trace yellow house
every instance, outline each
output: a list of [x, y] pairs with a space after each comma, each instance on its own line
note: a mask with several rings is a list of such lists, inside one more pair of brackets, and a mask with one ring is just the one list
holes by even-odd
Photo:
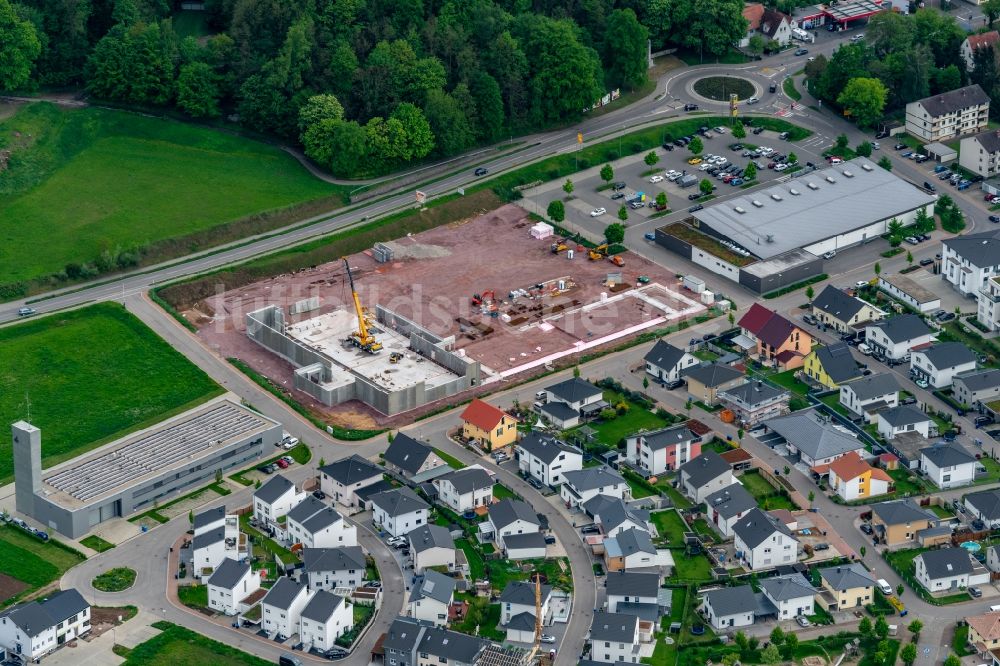
[[849, 346], [845, 343], [839, 342], [830, 345], [813, 349], [806, 357], [803, 364], [803, 371], [808, 377], [830, 389], [838, 388], [840, 384], [862, 377], [862, 370], [851, 354]]
[[848, 565], [837, 565], [820, 570], [822, 588], [834, 598], [836, 605], [829, 610], [844, 610], [854, 608], [859, 608], [872, 603], [875, 581], [871, 578], [866, 569], [858, 563], [852, 563]]
[[860, 457], [856, 451], [851, 451], [829, 464], [829, 485], [842, 498], [848, 501], [876, 496], [888, 493], [890, 489], [892, 481], [891, 477], [882, 469], [873, 467]]
[[938, 524], [936, 516], [920, 507], [911, 499], [882, 502], [872, 505], [872, 517], [871, 521], [880, 543], [890, 546], [905, 544], [917, 540], [917, 533]]
[[463, 423], [463, 435], [466, 440], [474, 439], [480, 442], [485, 450], [490, 451], [512, 445], [517, 438], [516, 420], [504, 411], [479, 399], [474, 399], [463, 412], [461, 416]]
[[965, 617], [969, 628], [968, 635], [968, 642], [981, 654], [1000, 648], [1000, 612], [990, 612], [979, 615]]

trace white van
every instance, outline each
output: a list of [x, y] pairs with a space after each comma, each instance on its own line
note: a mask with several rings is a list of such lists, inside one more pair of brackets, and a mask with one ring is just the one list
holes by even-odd
[[989, 611], [992, 612], [996, 612], [1000, 611], [1000, 605], [993, 605], [989, 607]]
[[872, 349], [865, 343], [860, 343], [857, 347], [858, 351], [865, 355], [871, 355]]
[[892, 588], [886, 580], [882, 579], [878, 579], [877, 582], [878, 587], [883, 594], [888, 596], [893, 594]]

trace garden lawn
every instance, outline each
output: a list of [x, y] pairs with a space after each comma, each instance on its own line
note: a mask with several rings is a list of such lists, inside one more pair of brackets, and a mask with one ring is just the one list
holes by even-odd
[[894, 483], [896, 496], [904, 496], [922, 493], [924, 488], [914, 476], [905, 469], [900, 468], [888, 472]]
[[[137, 429], [147, 427], [193, 407], [222, 392], [210, 378], [118, 304], [102, 303], [0, 329], [0, 422], [11, 423], [27, 416], [29, 398], [31, 423], [42, 430], [42, 468], [50, 467]], [[13, 480], [12, 446], [8, 437], [0, 439], [0, 484]]]
[[[670, 424], [654, 413], [630, 401], [626, 401], [629, 406], [629, 411], [609, 421], [600, 420], [596, 423], [589, 424], [596, 432], [596, 438], [610, 447], [615, 447], [624, 438], [641, 430], [657, 430]], [[614, 404], [621, 400], [619, 396], [606, 393], [605, 399]]]
[[461, 469], [467, 466], [456, 458], [438, 448], [434, 448], [433, 451], [448, 465], [454, 469]]
[[675, 562], [673, 572], [669, 580], [673, 582], [694, 583], [703, 583], [713, 580], [710, 561], [704, 553], [694, 556], [689, 556], [685, 554], [683, 549], [673, 549], [672, 554]]
[[[175, 121], [98, 108], [68, 109], [46, 103], [26, 104], [16, 115], [0, 123], [0, 147], [12, 150], [8, 168], [0, 179], [0, 233], [5, 241], [0, 247], [0, 285], [60, 273], [68, 263], [92, 263], [104, 250], [128, 249], [198, 234], [251, 215], [317, 199], [331, 198], [327, 209], [342, 205], [347, 188], [330, 185], [312, 176], [293, 157], [275, 147], [229, 134]], [[163, 258], [192, 252], [190, 242], [161, 247]], [[204, 247], [241, 237], [208, 232], [200, 238]]]
[[753, 496], [758, 499], [772, 495], [779, 491], [766, 480], [755, 470], [744, 473], [738, 477], [745, 489]]
[[800, 396], [805, 396], [809, 390], [809, 386], [795, 377], [796, 370], [791, 370], [771, 375], [767, 378], [772, 382], [791, 391], [791, 392]]
[[849, 418], [851, 417], [851, 415], [847, 408], [839, 402], [839, 392], [837, 392], [821, 397], [819, 400], [828, 406], [838, 413]]
[[129, 650], [123, 666], [145, 666], [169, 664], [171, 666], [204, 666], [209, 663], [213, 666], [272, 666], [274, 662], [262, 659], [168, 622], [158, 621], [153, 626], [163, 632]]
[[195, 584], [191, 585], [177, 586], [178, 599], [185, 605], [194, 608], [208, 608], [208, 590], [207, 585]]
[[12, 525], [2, 525], [0, 529], [0, 572], [26, 583], [28, 587], [23, 593], [8, 599], [0, 599], [0, 606], [5, 606], [20, 597], [55, 580], [66, 571], [84, 560], [83, 555], [52, 539], [45, 542], [19, 528]]
[[954, 512], [950, 511], [942, 506], [936, 505], [930, 505], [928, 508], [938, 517], [944, 519], [949, 519], [955, 516]]
[[483, 579], [485, 572], [483, 558], [471, 542], [467, 539], [459, 539], [454, 543], [465, 553], [470, 569], [470, 574], [473, 580], [479, 580]]
[[663, 511], [658, 511], [651, 514], [650, 518], [657, 530], [659, 536], [666, 539], [669, 545], [676, 547], [684, 545], [684, 532], [691, 531], [680, 516], [677, 511], [671, 509]]
[[973, 652], [968, 649], [968, 635], [969, 629], [968, 625], [963, 625], [961, 626], [957, 626], [952, 640], [952, 650], [960, 657], [971, 655]]

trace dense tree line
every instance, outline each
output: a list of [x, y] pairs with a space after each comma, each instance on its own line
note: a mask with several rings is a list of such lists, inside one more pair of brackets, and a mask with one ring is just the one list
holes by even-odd
[[610, 89], [638, 87], [645, 82], [647, 39], [657, 48], [667, 45], [704, 49], [705, 55], [722, 54], [746, 32], [741, 0], [309, 0], [294, 3], [283, 0], [206, 0], [206, 17], [213, 36], [179, 38], [170, 19], [181, 3], [173, 0], [0, 0], [0, 88], [85, 86], [94, 97], [137, 106], [174, 107], [198, 119], [235, 114], [245, 127], [299, 141], [310, 156], [342, 175], [383, 173], [415, 158], [452, 155], [507, 135], [574, 120]]

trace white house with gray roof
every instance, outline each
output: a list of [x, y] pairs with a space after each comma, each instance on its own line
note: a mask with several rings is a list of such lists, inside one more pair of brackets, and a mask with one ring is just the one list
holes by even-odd
[[456, 580], [434, 570], [427, 570], [414, 580], [406, 607], [407, 613], [410, 617], [430, 622], [440, 627], [446, 627], [448, 622], [448, 609], [454, 599], [454, 594], [456, 587]]
[[227, 558], [215, 571], [209, 579], [207, 584], [208, 604], [211, 609], [227, 615], [235, 615], [248, 610], [250, 605], [244, 602], [261, 588], [261, 580], [260, 571], [253, 571], [249, 563], [241, 563], [233, 559]]
[[812, 312], [818, 321], [842, 333], [852, 330], [859, 327], [866, 322], [879, 320], [885, 317], [885, 313], [869, 303], [859, 298], [850, 296], [843, 290], [828, 284], [812, 302]]
[[437, 566], [446, 566], [450, 572], [456, 568], [456, 550], [453, 539], [448, 529], [442, 526], [431, 524], [426, 524], [410, 532], [407, 537], [412, 555], [414, 571], [420, 573], [426, 568]]
[[634, 507], [618, 498], [604, 495], [599, 495], [584, 505], [585, 511], [594, 517], [595, 522], [601, 526], [602, 533], [607, 537], [614, 537], [620, 532], [628, 529], [635, 528], [648, 531], [649, 527], [649, 511]]
[[335, 646], [337, 638], [354, 629], [353, 605], [346, 598], [324, 591], [319, 591], [313, 596], [302, 610], [299, 635], [304, 650], [315, 649], [321, 651], [331, 650]]
[[492, 532], [494, 540], [502, 549], [505, 537], [512, 535], [540, 532], [540, 522], [536, 513], [528, 504], [522, 501], [506, 498], [488, 507], [488, 529]]
[[977, 360], [975, 353], [962, 343], [956, 342], [940, 342], [927, 348], [913, 351], [911, 357], [911, 374], [917, 379], [925, 379], [933, 388], [945, 388], [951, 385], [954, 377], [958, 374], [975, 371]]
[[986, 129], [989, 118], [990, 98], [977, 83], [957, 89], [937, 94], [905, 104], [905, 126], [907, 133], [925, 142], [943, 142], [961, 135], [977, 133]]
[[757, 615], [761, 613], [761, 607], [757, 596], [750, 584], [741, 586], [720, 588], [705, 592], [702, 597], [702, 612], [713, 628], [721, 631], [754, 625]]
[[728, 538], [733, 535], [733, 528], [738, 521], [757, 506], [757, 500], [739, 483], [734, 483], [705, 497], [708, 519], [716, 528], [723, 537]]
[[360, 546], [339, 548], [303, 548], [302, 553], [303, 567], [302, 571], [308, 586], [312, 590], [334, 590], [338, 588], [354, 588], [360, 586], [365, 579], [366, 573], [366, 558]]
[[477, 466], [453, 471], [434, 479], [433, 484], [438, 489], [438, 500], [457, 513], [461, 514], [467, 511], [472, 511], [479, 507], [487, 506], [493, 502], [493, 496], [494, 478], [484, 469]]
[[696, 504], [704, 501], [707, 496], [735, 483], [732, 468], [716, 451], [707, 450], [680, 467], [678, 477], [681, 488], [686, 495], [693, 499]]
[[450, 469], [445, 461], [430, 447], [403, 433], [397, 433], [384, 454], [384, 463], [387, 469], [408, 480], [412, 480], [416, 477], [424, 477], [434, 470], [445, 472]]
[[964, 505], [969, 513], [975, 518], [983, 521], [991, 530], [1000, 527], [1000, 489], [991, 489], [968, 494], [964, 497]]
[[279, 636], [288, 638], [298, 633], [300, 628], [301, 612], [313, 595], [312, 591], [305, 585], [300, 584], [287, 577], [280, 577], [261, 602], [261, 613], [262, 629], [270, 636]]
[[984, 566], [974, 559], [968, 551], [959, 547], [953, 547], [926, 551], [918, 555], [914, 560], [916, 580], [930, 593], [954, 593], [972, 586], [989, 583], [990, 573]]
[[913, 314], [902, 314], [868, 325], [865, 330], [865, 342], [875, 353], [880, 354], [890, 359], [900, 361], [909, 359], [912, 349], [935, 342], [937, 334], [929, 328], [922, 318]]
[[372, 521], [374, 525], [394, 536], [404, 536], [414, 529], [428, 522], [430, 506], [406, 486], [376, 494], [369, 499], [372, 506]]
[[626, 499], [631, 499], [630, 488], [622, 476], [615, 471], [607, 467], [601, 466], [566, 472], [563, 474], [564, 482], [560, 489], [560, 497], [571, 507], [579, 507], [597, 495], [606, 495]]
[[383, 470], [360, 456], [356, 454], [349, 457], [331, 463], [319, 468], [321, 490], [339, 504], [348, 507], [359, 507], [359, 501], [357, 491], [383, 480]]
[[248, 554], [245, 543], [245, 538], [239, 531], [238, 517], [234, 514], [227, 514], [224, 505], [201, 512], [193, 517], [193, 537], [191, 543], [192, 567], [194, 575], [198, 576], [204, 585], [217, 567], [227, 558], [240, 559]]
[[[521, 581], [512, 581], [507, 583], [499, 598], [501, 614], [501, 625], [507, 626], [517, 616], [523, 614], [529, 615], [534, 625], [536, 606], [536, 588], [534, 583]], [[552, 589], [550, 585], [540, 584], [541, 617], [543, 626], [551, 624], [553, 619], [553, 611], [551, 607]]]
[[18, 604], [0, 612], [0, 653], [6, 650], [8, 656], [20, 658], [21, 663], [29, 663], [39, 659], [63, 645], [89, 633], [91, 629], [91, 614], [90, 605], [76, 589], [71, 588], [53, 594], [44, 599]]
[[979, 298], [989, 279], [1000, 274], [1000, 230], [991, 229], [983, 232], [957, 236], [942, 240], [941, 276], [962, 294]]
[[605, 583], [607, 598], [606, 610], [615, 613], [628, 613], [637, 615], [647, 620], [658, 622], [661, 608], [660, 597], [660, 585], [661, 577], [659, 572], [641, 572], [619, 571], [607, 573]]
[[279, 517], [285, 515], [294, 507], [305, 499], [307, 493], [298, 491], [295, 484], [279, 473], [273, 476], [253, 493], [253, 514], [257, 521], [266, 526], [275, 526]]
[[899, 404], [899, 392], [900, 388], [895, 376], [888, 372], [883, 372], [863, 377], [840, 386], [839, 402], [853, 414], [870, 419], [869, 414], [873, 414], [879, 410], [894, 407]]
[[533, 533], [506, 535], [503, 540], [503, 550], [508, 560], [542, 559], [546, 556], [547, 545], [545, 541], [545, 537], [539, 532], [533, 532]]
[[779, 416], [789, 411], [790, 391], [757, 380], [748, 382], [741, 385], [718, 392], [717, 396], [720, 403], [734, 414], [737, 422], [746, 427], [753, 427], [765, 420]]
[[608, 405], [603, 399], [603, 390], [580, 378], [574, 377], [545, 388], [547, 404], [560, 403], [565, 405], [582, 416], [595, 413]]
[[515, 451], [520, 471], [547, 486], [555, 487], [563, 482], [563, 474], [569, 471], [576, 471], [582, 469], [583, 454], [581, 450], [551, 436], [535, 432], [528, 434], [516, 443]]
[[287, 513], [284, 527], [285, 541], [291, 544], [300, 544], [304, 547], [315, 548], [327, 548], [351, 546], [357, 545], [357, 527], [347, 522], [336, 510], [312, 496], [308, 496]]
[[605, 664], [634, 663], [639, 663], [640, 653], [639, 620], [637, 616], [618, 613], [612, 613], [597, 611], [593, 616], [589, 640], [590, 644], [590, 655], [592, 660]]
[[393, 620], [386, 634], [383, 644], [385, 655], [384, 661], [387, 666], [415, 666], [433, 663], [448, 666], [478, 666], [477, 661], [490, 644], [487, 640], [431, 626], [413, 618], [399, 616]]
[[670, 382], [680, 379], [683, 371], [700, 364], [700, 360], [691, 354], [672, 345], [660, 339], [644, 357], [645, 371], [656, 379], [662, 382]]
[[642, 470], [652, 477], [676, 469], [688, 462], [701, 451], [702, 436], [694, 432], [685, 423], [666, 428], [637, 434], [626, 438], [624, 454], [627, 461], [634, 467]]
[[645, 530], [633, 527], [619, 532], [615, 537], [604, 538], [605, 555], [604, 553], [605, 567], [608, 571], [621, 571], [668, 570], [674, 566], [673, 557], [669, 549], [658, 549], [654, 546], [650, 534]]
[[837, 428], [825, 417], [812, 409], [808, 409], [766, 421], [765, 426], [785, 438], [787, 447], [792, 454], [798, 454], [802, 462], [811, 468], [829, 464], [850, 451], [862, 452], [864, 446], [858, 439]]
[[959, 403], [975, 407], [975, 406], [993, 401], [1000, 395], [1000, 369], [991, 368], [957, 375], [953, 379], [953, 396]]
[[892, 440], [903, 433], [916, 433], [925, 438], [930, 437], [930, 431], [934, 424], [932, 419], [926, 414], [911, 406], [905, 405], [899, 405], [892, 408], [881, 411], [876, 415], [876, 421], [879, 434], [888, 441]]
[[777, 610], [777, 619], [782, 620], [793, 619], [799, 616], [808, 616], [814, 614], [814, 597], [818, 592], [801, 573], [794, 573], [765, 579], [760, 582], [761, 590], [763, 594]]
[[978, 463], [975, 457], [956, 442], [944, 442], [920, 450], [920, 468], [931, 481], [941, 489], [945, 489], [969, 484], [974, 481]]
[[782, 565], [792, 565], [798, 561], [799, 543], [782, 521], [756, 507], [736, 522], [733, 529], [735, 549], [738, 561], [746, 568], [753, 571], [769, 569]]

